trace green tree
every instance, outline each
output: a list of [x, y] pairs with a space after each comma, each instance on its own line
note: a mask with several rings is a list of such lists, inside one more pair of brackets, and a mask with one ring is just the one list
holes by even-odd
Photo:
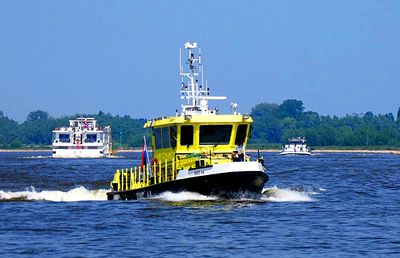
[[40, 120], [47, 120], [49, 118], [49, 114], [47, 112], [39, 110], [35, 111], [33, 111], [28, 114], [26, 121], [28, 122], [32, 122]]
[[400, 122], [400, 106], [397, 113], [397, 122]]
[[284, 130], [287, 129], [293, 130], [297, 128], [297, 120], [291, 117], [285, 117], [285, 118], [281, 120], [282, 127]]
[[302, 113], [302, 114], [297, 120], [298, 127], [303, 128], [309, 128], [314, 127], [320, 125], [321, 122], [319, 114], [315, 112], [309, 111], [305, 112]]
[[252, 143], [275, 143], [280, 142], [281, 134], [281, 124], [277, 116], [279, 105], [275, 104], [267, 103], [261, 103], [252, 108], [251, 114], [253, 118], [254, 122], [254, 129], [252, 134], [253, 136], [251, 140]]
[[337, 129], [338, 131], [336, 140], [335, 145], [344, 146], [350, 146], [354, 145], [356, 141], [353, 130], [352, 129], [350, 126], [345, 125], [338, 128]]
[[304, 109], [303, 104], [303, 102], [298, 100], [292, 99], [287, 99], [289, 100], [285, 100], [281, 105], [280, 104], [278, 109], [279, 117], [282, 118], [288, 117], [297, 118], [301, 115]]
[[394, 117], [392, 113], [389, 113], [385, 115], [386, 118], [392, 121], [394, 121]]
[[8, 146], [10, 144], [14, 141], [18, 139], [20, 133], [19, 126], [17, 122], [11, 119], [10, 119], [6, 116], [4, 114], [1, 110], [0, 113], [0, 145], [4, 146]]

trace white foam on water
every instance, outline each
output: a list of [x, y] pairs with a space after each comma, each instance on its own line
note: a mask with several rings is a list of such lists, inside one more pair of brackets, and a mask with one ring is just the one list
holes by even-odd
[[50, 156], [25, 156], [27, 157], [22, 157], [22, 159], [49, 159], [53, 157]]
[[310, 202], [317, 201], [311, 197], [310, 194], [316, 194], [314, 193], [310, 193], [304, 192], [288, 189], [280, 189], [275, 186], [273, 187], [264, 189], [263, 194], [262, 200], [273, 202]]
[[126, 156], [125, 156], [111, 155], [113, 156], [108, 156], [104, 158], [113, 159], [126, 158]]
[[35, 201], [40, 200], [56, 202], [67, 202], [90, 201], [103, 201], [107, 200], [106, 192], [109, 191], [105, 189], [93, 190], [87, 190], [85, 187], [81, 186], [65, 192], [63, 191], [58, 191], [54, 190], [50, 191], [45, 190], [37, 192], [32, 186], [30, 190], [16, 192], [12, 192], [4, 191], [0, 190], [0, 200], [30, 200]]
[[[106, 193], [110, 190], [105, 189], [93, 190], [89, 190], [82, 186], [66, 191], [50, 190], [36, 191], [34, 187], [32, 187], [24, 191], [14, 192], [0, 190], [0, 201], [40, 201], [63, 202], [94, 201], [106, 201], [107, 197]], [[265, 188], [263, 193], [264, 195], [261, 199], [261, 201], [274, 202], [310, 202], [317, 201], [310, 196], [316, 193], [297, 191], [299, 190], [285, 189], [280, 189], [275, 186], [271, 188]], [[208, 196], [193, 192], [188, 192], [184, 191], [179, 193], [165, 192], [153, 197], [153, 199], [158, 199], [163, 201], [172, 202], [199, 201], [207, 201], [220, 200], [215, 196]], [[247, 199], [239, 199], [242, 201]]]
[[219, 198], [212, 196], [206, 196], [198, 193], [192, 192], [187, 192], [185, 191], [177, 193], [173, 193], [168, 191], [164, 192], [159, 195], [155, 196], [154, 199], [160, 199], [164, 201], [173, 202], [193, 201], [203, 201], [212, 200], [216, 200]]

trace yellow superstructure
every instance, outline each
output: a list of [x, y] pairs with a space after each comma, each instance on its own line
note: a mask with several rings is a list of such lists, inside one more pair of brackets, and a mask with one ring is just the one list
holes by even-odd
[[183, 116], [173, 117], [147, 122], [144, 127], [152, 129], [153, 162], [168, 160], [175, 161], [175, 165], [176, 169], [188, 169], [203, 166], [208, 166], [232, 161], [232, 154], [239, 149], [243, 150], [246, 145], [251, 128], [252, 119], [246, 115], [192, 115], [188, 116]]

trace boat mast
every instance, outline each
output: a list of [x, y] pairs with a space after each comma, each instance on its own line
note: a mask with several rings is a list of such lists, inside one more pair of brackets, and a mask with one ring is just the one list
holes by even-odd
[[[188, 57], [185, 63], [189, 66], [189, 71], [184, 71], [182, 64], [182, 54], [180, 48], [180, 65], [181, 87], [180, 93], [182, 94], [181, 99], [187, 99], [186, 104], [182, 104], [182, 115], [201, 114], [203, 115], [208, 114], [216, 114], [218, 110], [209, 110], [208, 105], [208, 100], [223, 100], [227, 98], [223, 96], [210, 96], [210, 90], [208, 87], [207, 82], [204, 88], [203, 73], [203, 66], [201, 60], [201, 48], [199, 48], [197, 42], [189, 43], [191, 42], [186, 42], [184, 46], [188, 51]], [[199, 85], [198, 77], [202, 78]], [[187, 78], [187, 82], [185, 85], [184, 79]]]

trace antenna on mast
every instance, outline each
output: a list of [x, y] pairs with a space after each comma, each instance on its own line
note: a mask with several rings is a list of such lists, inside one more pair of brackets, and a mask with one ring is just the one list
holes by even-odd
[[[209, 90], [207, 80], [205, 86], [204, 84], [203, 69], [201, 53], [201, 50], [198, 46], [197, 42], [189, 43], [191, 42], [186, 42], [184, 46], [188, 51], [188, 57], [185, 63], [188, 64], [190, 72], [185, 72], [182, 65], [182, 59], [181, 48], [180, 51], [180, 65], [181, 87], [181, 99], [186, 99], [187, 101], [186, 105], [182, 105], [182, 115], [191, 114], [199, 114], [203, 115], [208, 114], [216, 114], [218, 110], [209, 110], [208, 105], [208, 100], [223, 100], [227, 98], [225, 97], [210, 96], [210, 92]], [[184, 83], [184, 78], [188, 78], [187, 84]], [[200, 84], [196, 78], [200, 76]]]

